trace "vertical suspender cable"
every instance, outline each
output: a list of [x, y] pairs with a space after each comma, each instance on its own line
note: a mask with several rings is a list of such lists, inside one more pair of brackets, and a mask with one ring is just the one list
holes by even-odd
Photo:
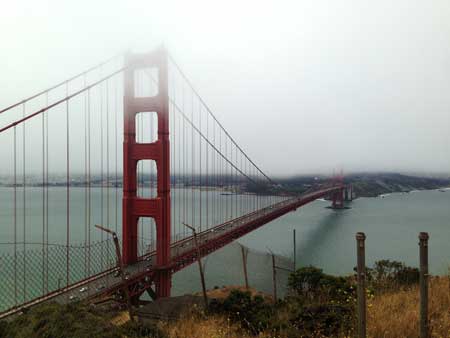
[[87, 232], [88, 250], [87, 269], [87, 273], [89, 277], [91, 274], [91, 231], [90, 227], [91, 221], [91, 130], [90, 132], [91, 126], [91, 111], [90, 88], [87, 92], [87, 141], [88, 147], [87, 145], [88, 150], [87, 155], [87, 180], [88, 200], [87, 221], [88, 227]]
[[[110, 226], [110, 209], [109, 186], [109, 148], [109, 80], [107, 80], [106, 83], [106, 140], [106, 226], [109, 230]], [[111, 259], [110, 250], [110, 242], [107, 238], [107, 267], [110, 268], [110, 257]]]
[[[70, 243], [70, 170], [70, 165], [69, 160], [70, 162], [69, 143], [70, 139], [69, 132], [69, 99], [66, 102], [66, 285], [68, 286], [70, 282], [70, 271], [69, 267]], [[66, 96], [68, 96], [68, 84], [66, 84]]]
[[17, 135], [16, 126], [14, 126], [14, 139], [13, 143], [14, 153], [14, 163], [13, 194], [14, 216], [13, 222], [14, 224], [14, 294], [15, 304], [17, 307], [18, 301], [17, 278], [17, 140], [16, 133]]
[[[205, 154], [206, 158], [206, 196], [207, 194], [206, 201], [206, 227], [208, 228], [210, 227], [209, 216], [209, 200], [210, 196], [209, 177], [209, 145], [206, 141], [206, 150]], [[207, 113], [206, 115], [206, 132], [207, 138], [209, 141], [209, 117]]]
[[[214, 193], [213, 206], [214, 214], [216, 217], [213, 217], [213, 222], [215, 225], [216, 221], [216, 218], [218, 213], [217, 203], [218, 197], [217, 198], [218, 192], [217, 169], [216, 162], [217, 156], [217, 152], [213, 152], [213, 161], [212, 165], [213, 167], [214, 187]], [[216, 126], [213, 120], [213, 143], [215, 147], [217, 147], [216, 140]]]
[[[240, 208], [240, 216], [244, 215], [243, 214], [243, 206], [244, 208], [243, 201], [243, 193], [244, 193], [242, 185], [242, 181], [243, 180], [239, 179], [240, 195], [239, 194], [240, 204], [239, 202]], [[240, 168], [243, 172], [244, 169], [242, 163], [242, 153], [240, 152]]]
[[[194, 129], [191, 125], [191, 156], [192, 154], [191, 163], [191, 213], [192, 219], [191, 223], [195, 228], [195, 220], [194, 216], [195, 212], [194, 201], [195, 197], [194, 190], [194, 182], [195, 154], [194, 133]], [[194, 96], [192, 92], [191, 93], [191, 121], [194, 121]]]
[[[199, 221], [200, 231], [202, 231], [202, 149], [201, 144], [202, 142], [201, 135], [199, 132], [199, 199], [200, 197], [199, 204]], [[201, 132], [201, 125], [201, 106], [199, 103], [199, 128]]]
[[[144, 194], [144, 165], [143, 161], [139, 161], [140, 170], [138, 182], [140, 182], [139, 185], [140, 185], [138, 189], [140, 191], [140, 195], [143, 196]], [[139, 121], [138, 140], [139, 144], [144, 142], [143, 125], [143, 115], [141, 112], [138, 116]], [[143, 236], [144, 220], [141, 216], [141, 218], [139, 218], [140, 228], [139, 234], [140, 240], [141, 246], [140, 244], [141, 251], [143, 247]], [[142, 77], [140, 72], [139, 71], [137, 80], [138, 84], [138, 95], [141, 96], [143, 95], [142, 84]]]
[[[175, 171], [175, 141], [171, 139], [170, 142], [171, 149], [170, 154], [170, 172], [171, 186], [175, 181], [174, 175]], [[171, 198], [171, 236], [170, 243], [176, 242], [176, 227], [175, 216], [174, 199], [172, 195]], [[174, 118], [175, 114], [174, 107], [174, 103], [169, 100], [169, 118], [170, 134], [169, 132], [170, 137], [174, 137]], [[173, 73], [169, 70], [169, 74], [168, 76], [170, 85], [169, 90], [170, 90], [169, 97], [173, 99]]]
[[[186, 184], [187, 176], [186, 167], [186, 163], [187, 151], [186, 153], [187, 145], [187, 135], [185, 119], [183, 119], [183, 129], [182, 127], [183, 133], [183, 223], [187, 223], [186, 212], [186, 195], [187, 189]], [[185, 92], [184, 81], [182, 84], [182, 110], [184, 113], [185, 109]], [[183, 229], [183, 238], [186, 237], [186, 231], [184, 226]]]
[[[103, 185], [104, 177], [104, 168], [103, 157], [104, 141], [103, 118], [103, 82], [100, 86], [100, 201], [100, 210], [101, 214], [100, 221], [102, 226], [104, 226], [104, 183]], [[101, 233], [101, 269], [104, 270], [104, 235], [102, 230]]]
[[[47, 112], [45, 120], [46, 128], [46, 146], [45, 144], [46, 152], [46, 169], [45, 178], [46, 184], [45, 188], [46, 192], [46, 211], [45, 209], [46, 217], [46, 274], [45, 272], [46, 278], [46, 292], [48, 292], [49, 288], [48, 274], [49, 266], [49, 246], [48, 248], [49, 240], [49, 189], [48, 185], [49, 179], [49, 121], [49, 112]], [[46, 94], [46, 106], [48, 106], [48, 91]]]
[[[22, 155], [23, 163], [22, 161], [23, 169], [23, 202], [22, 200], [23, 206], [23, 301], [26, 302], [26, 152], [25, 123], [24, 121], [22, 130], [23, 132], [22, 139], [23, 145], [22, 143], [22, 148], [23, 152]], [[23, 107], [23, 118], [26, 114], [25, 102], [22, 107]]]
[[[222, 180], [222, 158], [219, 158], [218, 165], [218, 177], [220, 190], [221, 192], [223, 187]], [[221, 198], [218, 202], [218, 206], [220, 211], [219, 215], [224, 218], [223, 209], [222, 200]], [[219, 129], [219, 146], [220, 152], [223, 152], [222, 147], [222, 141], [221, 132]], [[223, 218], [218, 218], [221, 219]]]
[[118, 96], [118, 81], [116, 78], [115, 82], [114, 99], [115, 107], [114, 105], [115, 117], [115, 133], [114, 137], [115, 141], [115, 232], [118, 233], [118, 178], [118, 106], [117, 102]]
[[[181, 226], [181, 203], [182, 199], [181, 198], [180, 181], [182, 176], [181, 165], [181, 154], [183, 154], [183, 152], [181, 146], [182, 145], [181, 138], [181, 121], [182, 120], [178, 119], [178, 131], [175, 133], [180, 135], [178, 136], [177, 153], [178, 164], [177, 177], [177, 190], [176, 190], [178, 197], [178, 201], [177, 205], [178, 211], [178, 227], [179, 225], [178, 233], [180, 239], [182, 231]], [[174, 86], [176, 89], [176, 80], [174, 80]], [[174, 100], [176, 99], [175, 95], [177, 94], [174, 90]], [[176, 73], [174, 73], [175, 75], [176, 77]]]
[[174, 212], [172, 223], [174, 224], [174, 229], [173, 236], [175, 236], [175, 241], [179, 239], [180, 227], [180, 220], [176, 221], [177, 213], [177, 208], [180, 209], [179, 203], [176, 204], [179, 193], [176, 188], [179, 177], [179, 168], [177, 168], [178, 161], [177, 160], [177, 154], [179, 158], [179, 154], [177, 152], [178, 148], [177, 143], [177, 133], [176, 126], [177, 128], [175, 107], [176, 101], [176, 73], [173, 71], [171, 71], [172, 83], [172, 94], [171, 92], [173, 102], [172, 107], [173, 112], [172, 119], [172, 123], [169, 124], [172, 126], [172, 131], [170, 134], [173, 138], [173, 158], [172, 162], [173, 166], [173, 178], [172, 183], [174, 195], [172, 197], [172, 208]]
[[[87, 94], [85, 91], [84, 96], [84, 216], [85, 220], [84, 229], [84, 277], [87, 278], [88, 276], [88, 234], [87, 236], [88, 230], [88, 183], [87, 185], [88, 178], [87, 167], [88, 165], [87, 160], [88, 156], [87, 134], [88, 133], [87, 122], [87, 105], [88, 101], [87, 98]], [[86, 76], [84, 76], [84, 87], [86, 87]]]
[[[238, 215], [238, 211], [237, 196], [237, 184], [236, 186], [237, 171], [234, 167], [233, 169], [234, 174], [233, 177], [233, 189], [234, 193], [233, 195], [235, 203], [235, 212], [236, 218]], [[235, 165], [238, 166], [237, 157], [237, 150], [234, 146], [233, 148], [234, 149]]]
[[45, 117], [47, 112], [43, 112], [42, 117], [42, 155], [42, 235], [42, 273], [42, 294], [45, 295]]

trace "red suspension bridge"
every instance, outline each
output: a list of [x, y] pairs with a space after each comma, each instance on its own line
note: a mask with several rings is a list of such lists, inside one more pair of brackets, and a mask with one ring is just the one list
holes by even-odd
[[[0, 229], [0, 318], [48, 300], [70, 301], [74, 290], [85, 290], [76, 297], [89, 298], [127, 294], [133, 303], [146, 291], [154, 298], [170, 296], [171, 276], [196, 260], [198, 255], [191, 232], [182, 224], [187, 223], [197, 227], [200, 255], [204, 256], [269, 222], [319, 198], [330, 197], [334, 208], [342, 208], [348, 191], [342, 177], [336, 177], [326, 183], [316, 184], [302, 194], [292, 194], [275, 182], [258, 167], [223, 127], [173, 59], [163, 48], [150, 53], [120, 55], [0, 111], [0, 138], [3, 162], [0, 173], [1, 224]], [[126, 278], [119, 277], [114, 242], [107, 233], [93, 227], [97, 223], [117, 234], [121, 247]]]

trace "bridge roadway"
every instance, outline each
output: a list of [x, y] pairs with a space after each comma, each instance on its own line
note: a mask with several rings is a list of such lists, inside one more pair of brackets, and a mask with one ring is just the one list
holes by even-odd
[[[123, 281], [116, 268], [111, 269], [53, 292], [12, 309], [0, 313], [0, 319], [20, 312], [35, 305], [49, 301], [53, 301], [61, 303], [112, 296], [121, 298], [123, 295], [124, 281], [131, 297], [141, 294], [152, 287], [155, 273], [158, 269], [156, 265], [156, 250], [145, 255], [139, 262], [124, 268], [124, 273], [128, 277]], [[342, 183], [336, 185], [305, 193], [297, 197], [286, 200], [245, 215], [201, 232], [197, 236], [202, 258], [211, 253], [269, 222], [279, 217], [319, 198], [323, 198], [345, 187]], [[170, 269], [173, 273], [180, 270], [196, 261], [197, 253], [192, 236], [171, 244], [171, 251], [172, 263], [163, 269]]]

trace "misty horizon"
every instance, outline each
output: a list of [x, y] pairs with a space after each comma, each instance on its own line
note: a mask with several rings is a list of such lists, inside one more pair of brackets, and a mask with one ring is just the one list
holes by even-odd
[[[450, 98], [447, 94], [450, 90], [450, 52], [446, 42], [450, 36], [449, 3], [441, 1], [430, 4], [418, 1], [376, 2], [338, 2], [325, 1], [311, 4], [260, 2], [256, 15], [254, 5], [234, 2], [204, 4], [201, 13], [194, 6], [175, 1], [150, 5], [143, 1], [119, 4], [102, 1], [90, 3], [88, 16], [82, 2], [64, 4], [51, 1], [32, 3], [18, 1], [8, 5], [1, 16], [3, 51], [0, 60], [6, 67], [0, 80], [3, 91], [0, 101], [0, 107], [5, 107], [124, 50], [149, 51], [162, 43], [167, 46], [219, 120], [255, 162], [272, 177], [290, 177], [298, 175], [330, 175], [334, 172], [393, 172], [429, 175], [445, 175], [450, 172]], [[62, 134], [53, 134], [55, 144], [65, 140]], [[55, 150], [56, 157], [63, 157], [64, 147]], [[3, 149], [0, 153], [4, 159], [12, 159]], [[62, 165], [50, 171], [59, 172], [65, 171]], [[248, 16], [253, 17], [251, 26], [247, 21]], [[74, 174], [82, 168], [73, 168]], [[30, 172], [35, 170], [29, 162]]]

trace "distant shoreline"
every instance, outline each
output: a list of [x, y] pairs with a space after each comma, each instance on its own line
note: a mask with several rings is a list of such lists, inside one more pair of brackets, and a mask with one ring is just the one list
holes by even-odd
[[[450, 189], [450, 178], [440, 178], [412, 176], [395, 173], [383, 173], [379, 174], [371, 173], [366, 173], [362, 174], [352, 174], [345, 176], [345, 183], [352, 185], [354, 195], [354, 199], [360, 197], [378, 197], [394, 193], [410, 193], [414, 191], [439, 190], [445, 190]], [[293, 195], [298, 195], [306, 191], [316, 184], [325, 183], [330, 179], [326, 177], [304, 176], [299, 176], [295, 177], [276, 180], [280, 184], [279, 191], [286, 191]], [[173, 185], [172, 188], [191, 188], [206, 191], [227, 191], [235, 193], [250, 193], [242, 182], [238, 183], [232, 183], [228, 186], [220, 186], [202, 185], [194, 181], [193, 185], [184, 185], [180, 183]], [[122, 189], [122, 181], [111, 178], [109, 181], [103, 180], [103, 184], [99, 177], [92, 177], [90, 188]], [[36, 188], [44, 187], [36, 176], [27, 178], [25, 187]], [[77, 177], [70, 182], [70, 188], [85, 188], [90, 187]], [[48, 187], [67, 187], [67, 182], [61, 181], [45, 185]], [[0, 183], [0, 187], [14, 187], [11, 183], [11, 179], [4, 179], [4, 183]], [[155, 182], [146, 181], [144, 185], [156, 188]], [[16, 188], [23, 188], [22, 182], [18, 182]]]

